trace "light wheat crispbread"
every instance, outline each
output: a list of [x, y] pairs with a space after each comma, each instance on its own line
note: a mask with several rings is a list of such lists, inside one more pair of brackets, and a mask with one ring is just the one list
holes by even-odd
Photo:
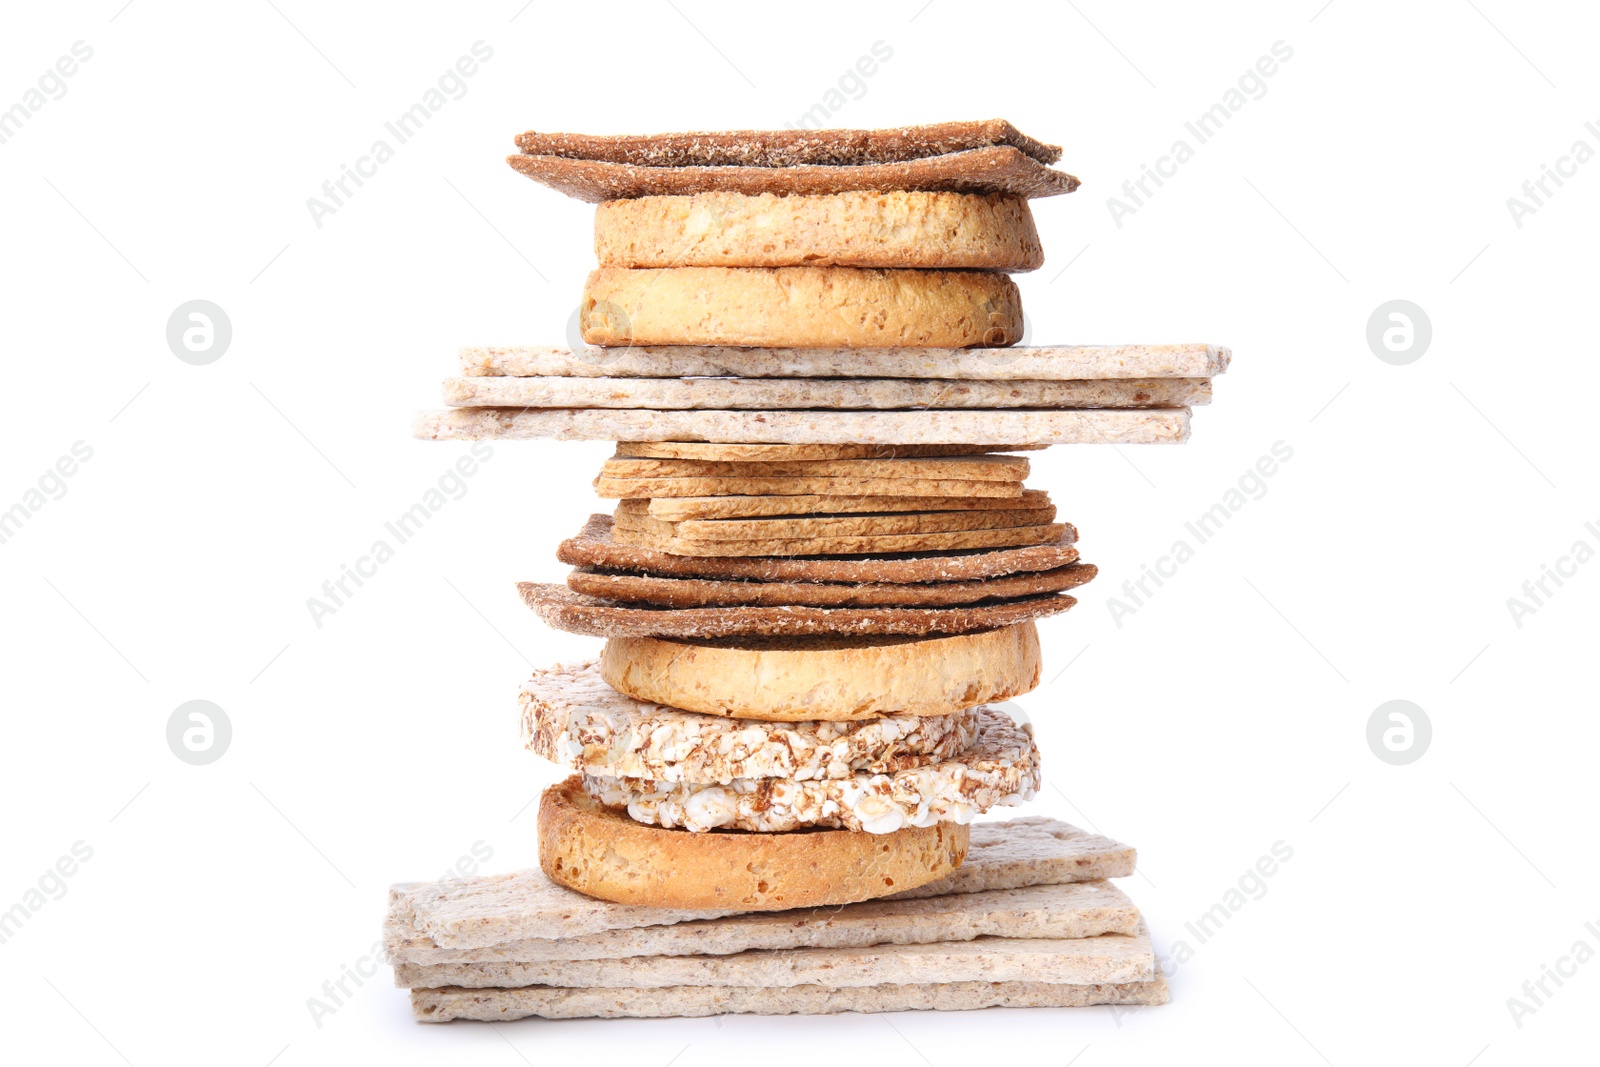
[[1040, 450], [1047, 446], [1037, 445], [853, 445], [715, 444], [696, 442], [617, 442], [616, 455], [621, 457], [667, 459], [693, 459], [717, 462], [818, 461], [825, 460], [976, 456], [985, 454]]
[[597, 495], [604, 499], [641, 499], [682, 497], [791, 495], [960, 497], [964, 496], [1017, 498], [1024, 492], [1021, 481], [960, 478], [870, 477], [795, 477], [751, 475], [733, 476], [614, 478], [603, 474], [593, 482]]
[[643, 269], [599, 268], [587, 277], [578, 314], [583, 341], [602, 346], [658, 345], [725, 345], [744, 347], [831, 345], [856, 346], [909, 345], [962, 347], [975, 345], [1006, 346], [1021, 340], [1022, 298], [1008, 275], [978, 271], [887, 270], [844, 267], [782, 267], [776, 268], [676, 267]]
[[446, 1022], [456, 1019], [496, 1022], [525, 1018], [647, 1018], [700, 1017], [748, 1013], [766, 1015], [789, 1014], [811, 1015], [929, 1010], [951, 1011], [1003, 1007], [1076, 1007], [1096, 1005], [1159, 1005], [1169, 1002], [1167, 979], [1159, 975], [1151, 981], [1096, 985], [1053, 984], [1033, 981], [899, 984], [833, 989], [823, 986], [795, 986], [776, 991], [767, 987], [678, 987], [667, 990], [531, 986], [512, 989], [414, 989], [411, 995], [414, 1018], [422, 1022]]
[[613, 519], [606, 515], [592, 515], [578, 535], [559, 544], [557, 558], [569, 564], [661, 576], [748, 580], [889, 583], [967, 581], [1012, 574], [1055, 569], [1077, 561], [1077, 531], [1068, 524], [1057, 542], [1019, 548], [856, 559], [777, 559], [753, 557], [687, 557], [619, 543], [611, 538]]
[[847, 166], [905, 161], [989, 146], [1008, 145], [1047, 165], [1060, 160], [1061, 149], [1026, 136], [1004, 119], [985, 120], [946, 122], [882, 129], [812, 129], [705, 131], [643, 135], [597, 135], [528, 131], [515, 137], [516, 146], [524, 153], [657, 167], [699, 166], [790, 167], [802, 165]]
[[664, 533], [623, 519], [613, 526], [613, 538], [623, 543], [639, 544], [674, 554], [710, 556], [752, 556], [775, 557], [867, 555], [1024, 546], [1058, 542], [1064, 529], [1056, 523], [944, 532], [751, 540], [726, 540], [704, 541]]
[[641, 500], [620, 501], [616, 521], [645, 521], [643, 529], [652, 530], [652, 523], [664, 528], [658, 532], [691, 540], [750, 540], [864, 537], [992, 529], [1050, 524], [1056, 514], [1053, 506], [1013, 510], [992, 508], [927, 512], [906, 512], [671, 521], [656, 519], [650, 515], [650, 502]]
[[969, 827], [946, 822], [877, 836], [836, 829], [774, 834], [734, 832], [698, 833], [647, 826], [595, 802], [584, 790], [578, 775], [546, 790], [539, 806], [538, 847], [541, 868], [552, 880], [587, 895], [619, 903], [656, 908], [732, 908], [743, 911], [768, 911], [842, 904], [874, 898], [939, 879], [960, 866], [969, 844]]
[[617, 347], [467, 347], [459, 352], [461, 374], [468, 376], [541, 376], [657, 378], [692, 377], [794, 378], [899, 378], [945, 380], [1053, 380], [1205, 378], [1224, 373], [1232, 357], [1228, 348], [1199, 344], [1169, 345], [1061, 346], [1018, 346], [994, 349], [902, 348], [823, 348], [751, 349], [711, 346]]
[[972, 581], [921, 583], [877, 583], [773, 582], [661, 577], [578, 569], [568, 574], [568, 586], [580, 593], [609, 600], [674, 608], [750, 605], [770, 606], [809, 605], [822, 607], [945, 606], [971, 604], [995, 598], [1007, 599], [1071, 589], [1092, 580], [1098, 570], [1093, 564], [1077, 563], [1051, 570]]
[[897, 191], [885, 193], [853, 191], [819, 196], [710, 192], [689, 196], [657, 196], [606, 201], [596, 208], [594, 248], [601, 267], [643, 268], [681, 266], [838, 266], [933, 269], [1036, 270], [1045, 256], [1026, 199], [1008, 195]]
[[701, 833], [725, 830], [779, 833], [823, 827], [882, 835], [946, 822], [964, 825], [993, 807], [1018, 805], [1032, 799], [1039, 787], [1039, 755], [1030, 724], [1018, 724], [1004, 705], [977, 707], [977, 737], [970, 749], [942, 760], [882, 772], [856, 771], [844, 778], [736, 778], [724, 784], [690, 780], [666, 781], [584, 774], [583, 786], [591, 797], [641, 823]]
[[619, 960], [490, 962], [428, 965], [397, 964], [395, 983], [404, 988], [517, 988], [531, 986], [635, 988], [656, 992], [675, 987], [769, 987], [775, 996], [796, 986], [869, 987], [887, 983], [912, 984], [1031, 981], [1077, 985], [1151, 981], [1155, 975], [1155, 954], [1147, 931], [1132, 934], [1107, 934], [1086, 938], [988, 938], [945, 943], [761, 950], [721, 956], [642, 956]]
[[[552, 882], [537, 868], [512, 873], [393, 886], [385, 934], [390, 942], [423, 940], [441, 949], [482, 951], [536, 939], [554, 945], [590, 935], [655, 927], [658, 934], [675, 924], [715, 919], [740, 912], [729, 905], [697, 910], [653, 908], [623, 905], [588, 897]], [[1035, 816], [1011, 820], [973, 823], [967, 860], [950, 875], [889, 899], [935, 898], [1048, 884], [1098, 881], [1132, 875], [1136, 853], [1126, 845], [1049, 818]], [[811, 913], [788, 913], [802, 920]]]
[[659, 411], [632, 409], [515, 409], [490, 407], [420, 412], [413, 421], [414, 437], [433, 440], [680, 440], [712, 442], [822, 444], [958, 444], [1013, 440], [1044, 444], [1176, 444], [1189, 438], [1189, 409], [1165, 409], [846, 411]]
[[1045, 510], [1053, 508], [1046, 492], [1024, 488], [1020, 497], [847, 497], [804, 494], [783, 496], [739, 496], [650, 499], [647, 510], [650, 517], [670, 522], [743, 518], [816, 515], [839, 515], [909, 511], [922, 512], [997, 510]]
[[666, 782], [728, 783], [738, 779], [846, 779], [857, 773], [888, 773], [962, 756], [978, 739], [979, 713], [971, 708], [940, 716], [892, 715], [846, 723], [825, 721], [755, 722], [701, 714], [634, 699], [606, 685], [596, 662], [535, 671], [519, 696], [522, 742], [531, 752], [585, 774]]
[[782, 167], [720, 166], [646, 166], [546, 155], [513, 155], [506, 160], [513, 169], [539, 183], [578, 200], [592, 203], [648, 196], [677, 196], [719, 191], [753, 195], [820, 195], [856, 191], [944, 191], [978, 194], [1000, 193], [1030, 199], [1071, 193], [1081, 184], [1074, 175], [1048, 167], [1013, 147], [1001, 144], [896, 162], [838, 166], [808, 164]]
[[956, 480], [1019, 481], [1027, 477], [1031, 467], [1026, 457], [992, 454], [962, 457], [909, 457], [803, 460], [719, 461], [682, 458], [668, 459], [614, 456], [605, 461], [600, 478], [720, 477], [802, 477], [947, 479]]
[[1009, 700], [1037, 687], [1042, 667], [1037, 630], [1031, 620], [1006, 627], [945, 637], [811, 637], [780, 639], [679, 640], [651, 637], [617, 637], [608, 641], [598, 662], [606, 684], [635, 699], [709, 715], [773, 721], [847, 721], [889, 715], [943, 715], [980, 704]]
[[1209, 378], [1022, 380], [751, 378], [680, 379], [545, 377], [479, 377], [448, 378], [443, 385], [443, 399], [448, 406], [676, 410], [714, 409], [777, 410], [823, 408], [861, 410], [1114, 409], [1175, 408], [1209, 404], [1213, 398]]
[[391, 916], [385, 927], [385, 950], [389, 962], [416, 965], [625, 959], [652, 956], [724, 956], [755, 950], [783, 950], [803, 948], [840, 948], [970, 941], [975, 938], [1091, 938], [1106, 934], [1136, 935], [1140, 930], [1140, 913], [1131, 900], [1109, 881], [1041, 885], [903, 900], [883, 898], [819, 910], [749, 913], [717, 919], [608, 931], [557, 939], [524, 939], [476, 948], [440, 948]]

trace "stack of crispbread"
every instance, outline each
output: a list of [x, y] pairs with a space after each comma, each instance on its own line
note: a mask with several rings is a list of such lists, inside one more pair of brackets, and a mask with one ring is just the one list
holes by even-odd
[[1028, 488], [1029, 452], [1053, 443], [1179, 443], [1230, 356], [1212, 345], [1023, 348], [1020, 296], [1008, 273], [1036, 269], [1044, 258], [1027, 199], [1072, 191], [1078, 181], [1049, 167], [1061, 153], [997, 121], [876, 131], [754, 132], [609, 138], [525, 133], [511, 165], [534, 180], [595, 203], [598, 268], [583, 289], [580, 347], [468, 349], [444, 393], [453, 410], [418, 416], [422, 438], [600, 438], [619, 442], [594, 483], [616, 512], [595, 517], [557, 552], [573, 569], [565, 585], [520, 583], [522, 599], [553, 627], [607, 639], [595, 661], [537, 671], [520, 694], [525, 747], [576, 772], [541, 797], [537, 872], [393, 891], [389, 953], [421, 1019], [668, 1015], [1164, 1002], [1166, 990], [1136, 908], [1103, 879], [1131, 873], [1132, 850], [1047, 820], [974, 823], [987, 810], [1033, 799], [1041, 761], [1027, 717], [1008, 701], [1037, 687], [1043, 669], [1035, 620], [1073, 607], [1069, 590], [1095, 577], [1046, 492]]
[[1164, 1003], [1168, 993], [1141, 916], [1131, 901], [1106, 879], [1133, 873], [1133, 849], [1046, 818], [973, 825], [966, 863], [937, 882], [877, 900], [813, 910], [743, 913], [737, 904], [694, 910], [622, 905], [589, 898], [554, 884], [536, 870], [449, 882], [400, 885], [392, 888], [384, 941], [400, 986], [409, 988], [418, 1021], [502, 1021], [523, 1018], [698, 1016], [731, 1013], [787, 1014]]

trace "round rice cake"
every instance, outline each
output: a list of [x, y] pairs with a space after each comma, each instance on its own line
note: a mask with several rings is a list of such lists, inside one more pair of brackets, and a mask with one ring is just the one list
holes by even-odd
[[523, 746], [545, 758], [589, 775], [673, 782], [728, 783], [740, 778], [843, 779], [859, 772], [888, 773], [954, 758], [972, 747], [977, 737], [978, 713], [973, 708], [935, 716], [894, 715], [855, 721], [760, 722], [688, 712], [628, 697], [606, 684], [596, 662], [536, 671], [519, 695]]
[[751, 195], [722, 191], [683, 196], [651, 196], [602, 202], [595, 214], [595, 253], [602, 268], [843, 266], [856, 267], [1029, 271], [1042, 266], [1044, 254], [1026, 199], [1012, 195], [917, 191], [874, 192], [861, 190], [821, 195]]
[[673, 909], [767, 911], [843, 904], [880, 897], [925, 885], [953, 873], [966, 856], [970, 839], [969, 827], [947, 821], [879, 836], [835, 829], [772, 834], [731, 831], [699, 834], [644, 825], [590, 798], [577, 775], [546, 790], [541, 799], [537, 832], [540, 867], [552, 881], [592, 897], [624, 904]]
[[585, 775], [582, 786], [591, 797], [610, 808], [624, 808], [635, 822], [698, 832], [733, 829], [773, 834], [818, 826], [887, 835], [909, 827], [926, 828], [945, 821], [965, 824], [991, 807], [1016, 805], [1033, 798], [1040, 784], [1039, 755], [1029, 724], [1019, 724], [999, 707], [978, 708], [978, 738], [970, 751], [945, 761], [886, 773], [858, 772], [845, 779], [739, 778], [727, 783], [671, 782]]

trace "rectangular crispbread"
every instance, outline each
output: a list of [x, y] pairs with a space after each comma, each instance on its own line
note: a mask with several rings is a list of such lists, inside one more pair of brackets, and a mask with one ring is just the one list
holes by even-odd
[[1048, 494], [1041, 490], [1024, 489], [1018, 497], [886, 497], [882, 496], [854, 497], [807, 495], [691, 497], [687, 498], [651, 498], [648, 505], [650, 517], [669, 521], [779, 516], [917, 511], [929, 512], [952, 511], [1045, 509], [1051, 507]]
[[[738, 914], [741, 909], [699, 912], [623, 905], [591, 898], [553, 883], [538, 868], [511, 873], [441, 882], [399, 884], [390, 889], [389, 929], [448, 948], [484, 948], [521, 940], [569, 938], [606, 931], [672, 924]], [[966, 862], [949, 877], [891, 900], [1123, 877], [1133, 873], [1135, 854], [1131, 847], [1049, 818], [1030, 817], [1006, 821], [974, 823]]]
[[391, 917], [385, 927], [385, 952], [389, 962], [417, 966], [620, 959], [645, 956], [724, 956], [756, 950], [788, 950], [806, 948], [845, 948], [966, 941], [983, 937], [1022, 938], [1089, 938], [1107, 934], [1136, 935], [1140, 927], [1140, 912], [1129, 898], [1108, 881], [1040, 885], [968, 894], [950, 894], [913, 900], [874, 900], [834, 907], [782, 912], [755, 912], [715, 919], [605, 931], [560, 939], [526, 939], [489, 946], [443, 949]]
[[1026, 478], [1031, 468], [1025, 456], [985, 455], [966, 457], [922, 457], [810, 460], [725, 461], [625, 457], [619, 455], [605, 461], [600, 477], [623, 479], [677, 477], [801, 477], [981, 480], [1015, 482]]
[[725, 477], [695, 477], [613, 478], [602, 475], [593, 482], [597, 495], [606, 499], [643, 499], [685, 497], [786, 495], [959, 497], [966, 496], [1016, 499], [1023, 493], [1022, 482], [953, 478], [786, 477], [733, 476]]
[[761, 986], [775, 989], [801, 985], [857, 987], [894, 983], [1041, 981], [1056, 984], [1102, 984], [1152, 980], [1155, 973], [1155, 958], [1149, 935], [1142, 929], [1136, 934], [1110, 934], [1081, 938], [986, 938], [948, 942], [746, 951], [731, 955], [641, 956], [619, 959], [457, 963], [428, 965], [396, 964], [395, 984], [404, 988], [510, 988], [538, 985], [546, 986], [662, 989], [681, 986]]
[[422, 1022], [444, 1022], [457, 1019], [497, 1022], [530, 1017], [559, 1018], [642, 1018], [701, 1017], [730, 1014], [801, 1015], [893, 1012], [915, 1010], [971, 1010], [992, 1007], [1074, 1007], [1096, 1005], [1158, 1005], [1168, 1002], [1167, 980], [1158, 974], [1152, 981], [1101, 985], [1061, 985], [1030, 981], [882, 985], [833, 989], [823, 986], [798, 986], [775, 990], [764, 987], [680, 987], [670, 990], [540, 987], [513, 989], [421, 989], [411, 991], [414, 1018]]
[[755, 444], [714, 444], [699, 442], [617, 442], [616, 455], [629, 458], [692, 459], [721, 462], [793, 461], [973, 456], [992, 453], [1039, 450], [1045, 447], [1041, 445], [871, 445], [846, 444], [820, 445]]
[[623, 501], [617, 510], [618, 522], [642, 523], [641, 530], [692, 540], [758, 540], [877, 536], [995, 529], [1050, 524], [1054, 517], [1054, 507], [1014, 510], [998, 509], [819, 516], [672, 521], [651, 518], [647, 501]]
[[489, 377], [446, 378], [442, 390], [445, 405], [456, 407], [578, 408], [673, 410], [714, 409], [837, 409], [860, 410], [982, 409], [1178, 408], [1211, 403], [1211, 384], [1208, 378], [1089, 379], [1052, 381], [1032, 379], [984, 380], [888, 378], [697, 378]]
[[1008, 410], [852, 411], [649, 411], [633, 409], [547, 409], [460, 408], [418, 413], [412, 429], [417, 438], [436, 440], [503, 440], [536, 439], [629, 441], [689, 440], [744, 443], [808, 443], [923, 444], [982, 443], [1010, 440], [1047, 444], [1088, 443], [1114, 444], [1181, 443], [1189, 438], [1189, 409]]
[[1081, 184], [1075, 176], [1046, 166], [1010, 145], [993, 145], [902, 161], [841, 166], [807, 164], [779, 167], [747, 166], [647, 166], [547, 155], [514, 155], [506, 162], [524, 176], [575, 199], [592, 203], [649, 196], [675, 196], [717, 191], [756, 195], [818, 195], [860, 190], [891, 192], [903, 190], [1009, 194], [1029, 199], [1068, 194]]
[[710, 377], [1007, 380], [1048, 380], [1208, 378], [1225, 372], [1232, 356], [1228, 348], [1202, 344], [1061, 346], [948, 349], [914, 348], [826, 348], [754, 349], [695, 346], [608, 348], [588, 346], [577, 349], [553, 346], [469, 347], [459, 350], [460, 373], [467, 376], [650, 378]]
[[1013, 526], [1003, 528], [896, 534], [755, 539], [699, 540], [673, 534], [663, 534], [655, 527], [634, 526], [624, 521], [613, 526], [613, 539], [623, 544], [640, 545], [675, 554], [701, 556], [815, 556], [948, 551], [1044, 544], [1059, 540], [1065, 527], [1055, 524]]
[[846, 166], [904, 161], [988, 146], [1008, 145], [1047, 165], [1060, 160], [1061, 148], [1026, 136], [1005, 120], [945, 122], [884, 129], [811, 129], [704, 131], [643, 135], [598, 135], [528, 131], [514, 138], [519, 151], [532, 155], [547, 155], [653, 167], [702, 166], [785, 167], [801, 165]]

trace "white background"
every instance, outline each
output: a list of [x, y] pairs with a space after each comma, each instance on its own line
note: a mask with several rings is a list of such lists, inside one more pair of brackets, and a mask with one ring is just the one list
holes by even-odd
[[[0, 950], [8, 1059], [84, 1063], [597, 1062], [817, 1061], [818, 1056], [954, 1067], [1004, 1051], [1036, 1063], [1508, 1063], [1591, 1059], [1600, 962], [1586, 963], [1518, 1027], [1506, 1003], [1600, 921], [1594, 829], [1596, 563], [1583, 567], [1518, 628], [1505, 603], [1600, 520], [1594, 474], [1596, 161], [1515, 226], [1505, 202], [1600, 120], [1594, 11], [1496, 0], [1227, 4], [664, 4], [326, 5], [102, 0], [11, 11], [0, 44], [0, 108], [12, 105], [79, 39], [94, 54], [0, 151], [7, 390], [0, 509], [17, 502], [80, 439], [94, 454], [0, 551], [7, 635], [0, 910], [19, 902], [79, 840], [94, 853]], [[318, 629], [305, 605], [467, 450], [408, 437], [462, 344], [560, 343], [591, 259], [591, 208], [524, 181], [501, 162], [518, 130], [629, 132], [781, 126], [805, 113], [878, 40], [894, 52], [833, 122], [863, 127], [999, 115], [1064, 149], [1081, 191], [1034, 204], [1049, 261], [1020, 281], [1036, 342], [1216, 342], [1236, 355], [1185, 447], [1063, 447], [1035, 457], [1032, 484], [1053, 492], [1102, 575], [1072, 612], [1043, 624], [1050, 682], [1022, 702], [1037, 723], [1048, 783], [1030, 808], [1136, 844], [1143, 874], [1126, 881], [1164, 954], [1188, 942], [1168, 1006], [1119, 1018], [1107, 1009], [799, 1018], [417, 1026], [386, 968], [317, 1025], [306, 1002], [373, 949], [389, 882], [438, 877], [478, 846], [495, 872], [534, 863], [530, 799], [557, 774], [517, 746], [514, 696], [529, 668], [593, 654], [597, 641], [548, 631], [515, 598], [514, 580], [560, 578], [553, 550], [597, 505], [589, 486], [607, 445], [506, 443], [414, 540]], [[1294, 56], [1145, 206], [1116, 226], [1105, 203], [1280, 40]], [[1115, 626], [1106, 602], [1280, 440], [1294, 456], [1144, 607]], [[494, 57], [320, 229], [305, 206], [480, 39]], [[197, 697], [227, 710], [234, 739], [219, 763], [189, 767], [166, 747], [168, 715]], [[173, 308], [201, 297], [231, 316], [232, 347], [209, 367], [176, 360], [163, 335]], [[1433, 745], [1409, 767], [1380, 763], [1364, 739], [1369, 714], [1396, 697], [1427, 710]], [[1379, 362], [1364, 339], [1373, 308], [1400, 297], [1427, 310], [1433, 345], [1408, 367]], [[1294, 855], [1204, 946], [1185, 930], [1280, 840]]]

